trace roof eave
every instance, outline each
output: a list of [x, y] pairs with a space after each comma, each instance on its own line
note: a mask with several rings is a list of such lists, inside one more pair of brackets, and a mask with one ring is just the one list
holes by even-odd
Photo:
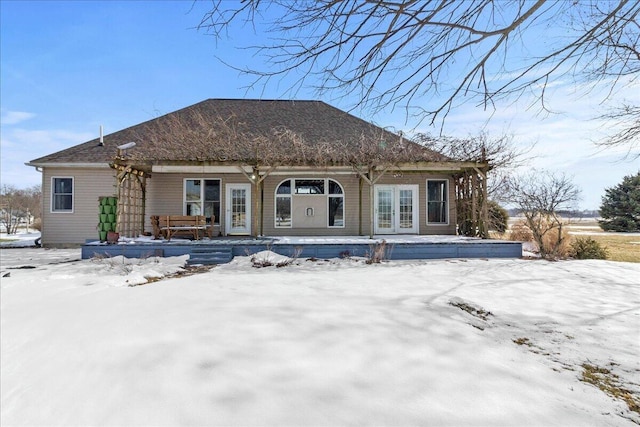
[[39, 168], [49, 167], [64, 168], [97, 168], [95, 169], [104, 168], [109, 168], [109, 162], [42, 162], [32, 161], [26, 163], [24, 165]]
[[485, 162], [452, 161], [423, 161], [419, 162], [404, 162], [398, 164], [398, 169], [403, 170], [413, 170], [436, 171], [460, 171], [478, 169], [484, 169], [489, 167], [489, 163]]
[[[418, 162], [401, 162], [391, 167], [399, 170], [430, 171], [459, 171], [488, 168], [489, 164], [485, 162], [441, 161], [422, 161]], [[24, 163], [28, 166], [40, 168], [50, 167], [61, 168], [71, 168], [96, 169], [109, 168], [110, 162], [32, 162]], [[224, 162], [219, 161], [195, 162], [184, 161], [180, 162], [173, 161], [171, 162], [154, 162], [153, 169], [160, 171], [165, 168], [185, 166], [200, 167], [205, 166], [224, 166], [228, 167], [247, 166], [247, 163], [234, 161]], [[313, 169], [342, 168], [349, 167], [349, 165], [340, 165], [336, 164], [332, 165], [289, 165], [281, 164], [278, 168], [287, 169]], [[145, 164], [148, 162], [141, 162], [131, 159], [130, 163], [134, 164], [138, 163]], [[270, 167], [267, 165], [261, 165], [261, 167]]]

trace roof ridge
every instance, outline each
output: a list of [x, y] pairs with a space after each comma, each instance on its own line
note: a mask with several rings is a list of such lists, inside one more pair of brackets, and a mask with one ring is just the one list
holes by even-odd
[[204, 100], [193, 105], [196, 105], [202, 102], [213, 101], [238, 101], [259, 102], [314, 102], [329, 104], [321, 100], [313, 99], [276, 99], [246, 98], [208, 98]]

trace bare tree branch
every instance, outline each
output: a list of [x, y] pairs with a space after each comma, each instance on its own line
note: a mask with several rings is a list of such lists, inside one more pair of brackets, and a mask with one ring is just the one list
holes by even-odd
[[[588, 1], [470, 0], [466, 1], [448, 0], [316, 0], [249, 0], [238, 3], [215, 0], [197, 27], [221, 39], [233, 25], [252, 25], [259, 36], [267, 35], [258, 45], [247, 47], [265, 59], [264, 68], [239, 70], [256, 77], [254, 84], [265, 84], [272, 79], [296, 77], [288, 88], [293, 92], [308, 84], [314, 85], [320, 93], [328, 91], [357, 99], [356, 105], [378, 111], [389, 106], [402, 107], [431, 124], [445, 120], [452, 108], [467, 100], [491, 109], [501, 99], [533, 94], [544, 110], [548, 84], [569, 74], [579, 82], [594, 82], [609, 88], [608, 99], [615, 89], [635, 84], [640, 71], [639, 38], [640, 3], [634, 0]], [[429, 105], [420, 105], [418, 99], [440, 99]], [[615, 144], [625, 144], [626, 139], [614, 138]]]
[[610, 109], [607, 113], [600, 116], [600, 119], [605, 120], [608, 128], [617, 130], [598, 143], [603, 147], [617, 146], [627, 147], [626, 157], [637, 159], [640, 158], [640, 106], [624, 104], [620, 106]]
[[492, 137], [483, 132], [477, 135], [472, 135], [466, 138], [456, 138], [441, 136], [434, 136], [427, 134], [418, 134], [414, 137], [415, 141], [434, 151], [441, 153], [454, 160], [485, 163], [486, 162], [491, 170], [487, 177], [487, 192], [490, 199], [499, 202], [505, 202], [510, 200], [506, 184], [510, 177], [512, 171], [524, 165], [532, 159], [529, 155], [534, 146], [533, 144], [527, 147], [514, 144], [513, 137], [509, 135], [503, 135], [496, 137]]
[[502, 135], [498, 137], [491, 137], [487, 132], [482, 132], [477, 135], [471, 135], [466, 138], [457, 138], [442, 136], [433, 136], [429, 134], [417, 134], [413, 139], [417, 142], [432, 150], [441, 153], [454, 160], [476, 162], [488, 162], [492, 170], [506, 167], [511, 168], [516, 168], [523, 165], [530, 159], [527, 155], [533, 147], [515, 147], [512, 135]]

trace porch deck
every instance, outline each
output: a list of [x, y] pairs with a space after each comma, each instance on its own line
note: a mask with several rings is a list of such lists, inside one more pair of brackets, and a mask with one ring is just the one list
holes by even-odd
[[376, 245], [386, 242], [386, 259], [397, 260], [461, 258], [520, 258], [522, 254], [522, 243], [502, 240], [489, 240], [459, 236], [429, 235], [396, 236], [376, 236], [372, 239], [360, 236], [350, 237], [224, 237], [191, 241], [179, 239], [165, 240], [154, 240], [150, 238], [123, 239], [117, 244], [109, 244], [98, 242], [88, 242], [82, 246], [82, 259], [88, 259], [95, 256], [116, 256], [120, 255], [131, 258], [140, 258], [154, 256], [167, 257], [189, 255], [189, 264], [217, 264], [229, 262], [236, 256], [245, 256], [268, 249], [284, 256], [296, 255], [302, 258], [329, 258], [349, 256], [368, 256]]

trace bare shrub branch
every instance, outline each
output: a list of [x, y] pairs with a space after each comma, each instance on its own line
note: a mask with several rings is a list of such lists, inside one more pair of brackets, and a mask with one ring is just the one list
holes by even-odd
[[534, 170], [524, 175], [516, 176], [511, 178], [508, 184], [509, 192], [512, 203], [520, 210], [525, 219], [525, 223], [532, 233], [534, 241], [538, 246], [541, 256], [546, 258], [555, 259], [562, 255], [561, 250], [567, 246], [567, 231], [563, 231], [564, 219], [560, 217], [559, 211], [575, 209], [575, 205], [580, 199], [580, 191], [564, 173], [560, 175], [546, 171]]

